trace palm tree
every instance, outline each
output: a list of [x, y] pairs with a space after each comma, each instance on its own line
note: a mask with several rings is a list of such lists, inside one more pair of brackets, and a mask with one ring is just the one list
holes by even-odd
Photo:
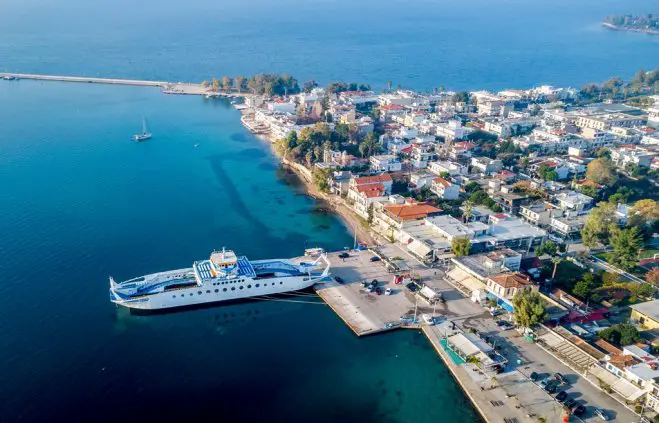
[[555, 277], [555, 273], [556, 275], [558, 265], [562, 262], [562, 258], [558, 256], [553, 256], [551, 259], [552, 263], [554, 263], [554, 268], [552, 274], [552, 281]]
[[473, 217], [473, 208], [474, 204], [470, 201], [468, 200], [463, 203], [463, 216], [465, 223], [468, 223], [471, 217]]

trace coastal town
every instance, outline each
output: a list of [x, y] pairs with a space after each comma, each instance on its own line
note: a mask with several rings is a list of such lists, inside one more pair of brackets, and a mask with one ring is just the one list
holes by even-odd
[[401, 326], [422, 328], [486, 421], [564, 421], [573, 420], [659, 421], [659, 302], [656, 298], [659, 284], [659, 182], [659, 71], [640, 71], [630, 83], [615, 77], [601, 85], [589, 84], [580, 89], [540, 86], [526, 90], [451, 92], [441, 87], [428, 94], [391, 86], [379, 93], [362, 84], [334, 83], [323, 89], [310, 80], [301, 88], [290, 77], [278, 88], [252, 86], [240, 108], [244, 126], [270, 142], [284, 163], [305, 180], [311, 193], [331, 205], [344, 218], [368, 250], [332, 256], [334, 280], [316, 290], [359, 336]]

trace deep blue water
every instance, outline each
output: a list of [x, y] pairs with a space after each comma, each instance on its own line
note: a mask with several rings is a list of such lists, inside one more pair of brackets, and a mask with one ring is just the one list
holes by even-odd
[[[253, 258], [284, 257], [301, 254], [306, 245], [338, 249], [353, 241], [336, 217], [319, 212], [317, 203], [304, 195], [295, 179], [280, 170], [267, 145], [247, 133], [239, 123], [239, 114], [224, 101], [208, 101], [198, 97], [166, 96], [151, 88], [21, 81], [0, 84], [0, 235], [0, 328], [0, 421], [169, 421], [178, 420], [275, 421], [430, 422], [446, 415], [445, 406], [455, 407], [449, 414], [458, 421], [474, 421], [473, 411], [423, 336], [412, 331], [358, 340], [325, 305], [290, 302], [253, 302], [163, 315], [136, 316], [109, 303], [107, 276], [123, 279], [154, 271], [186, 266], [225, 245]], [[133, 143], [129, 137], [141, 127], [141, 113], [147, 113], [154, 138], [146, 143]]]
[[[192, 97], [163, 96], [156, 89], [21, 81], [0, 83], [0, 422], [172, 420], [402, 422], [473, 421], [476, 416], [425, 339], [411, 331], [358, 340], [325, 305], [286, 302], [254, 302], [158, 316], [134, 316], [108, 303], [107, 276], [122, 278], [187, 265], [223, 245], [256, 259], [299, 254], [307, 246], [321, 245], [335, 250], [353, 242], [337, 218], [318, 212], [318, 205], [302, 193], [295, 179], [280, 170], [267, 145], [247, 134], [229, 104]], [[523, 87], [539, 83], [577, 85], [658, 66], [659, 37], [604, 31], [598, 23], [606, 13], [651, 11], [654, 1], [590, 0], [522, 0], [374, 1], [224, 0], [161, 1], [3, 0], [0, 4], [0, 70], [191, 81], [214, 76], [284, 71], [325, 82], [338, 79], [429, 88], [442, 84], [455, 89]], [[128, 138], [140, 128], [142, 113], [148, 116], [155, 138], [139, 145]]]
[[186, 1], [158, 0], [59, 0], [3, 0], [0, 4], [0, 70], [23, 72], [125, 77], [177, 81], [200, 81], [215, 76], [287, 71], [302, 80], [313, 78], [323, 82], [334, 80], [355, 80], [383, 87], [389, 79], [396, 85], [427, 89], [444, 85], [449, 89], [524, 88], [541, 83], [578, 86], [616, 76], [629, 77], [640, 68], [659, 67], [659, 36], [610, 31], [599, 25], [604, 16], [614, 13], [656, 13], [656, 0], [397, 0], [278, 0], [190, 0]]

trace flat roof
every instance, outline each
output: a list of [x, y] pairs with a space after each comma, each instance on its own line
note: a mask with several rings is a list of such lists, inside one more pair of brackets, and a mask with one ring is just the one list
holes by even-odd
[[634, 310], [656, 321], [659, 321], [659, 300], [650, 301], [638, 304], [634, 304], [629, 307]]

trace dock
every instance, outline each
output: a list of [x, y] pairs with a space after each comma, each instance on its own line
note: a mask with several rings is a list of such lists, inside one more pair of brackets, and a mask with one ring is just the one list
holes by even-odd
[[202, 95], [209, 98], [214, 97], [224, 97], [229, 98], [248, 97], [252, 95], [248, 93], [234, 91], [228, 92], [218, 92], [210, 90], [198, 83], [157, 81], [114, 78], [110, 78], [79, 76], [69, 76], [17, 73], [6, 73], [0, 73], [0, 79], [25, 80], [47, 81], [77, 83], [88, 83], [131, 86], [160, 87], [165, 94], [186, 95]]

